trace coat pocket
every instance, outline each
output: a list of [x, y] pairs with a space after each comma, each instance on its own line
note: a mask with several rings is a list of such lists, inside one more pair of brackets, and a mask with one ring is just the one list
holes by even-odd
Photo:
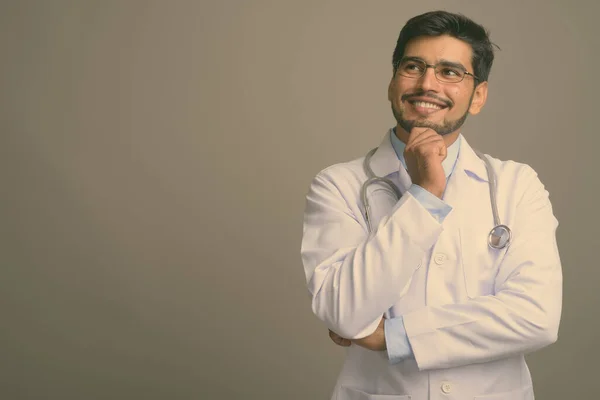
[[340, 391], [335, 400], [411, 400], [411, 395], [398, 395], [376, 394], [370, 394], [360, 390], [347, 387], [341, 385]]
[[508, 392], [499, 393], [477, 396], [472, 400], [534, 400], [533, 386], [527, 386], [529, 387]]

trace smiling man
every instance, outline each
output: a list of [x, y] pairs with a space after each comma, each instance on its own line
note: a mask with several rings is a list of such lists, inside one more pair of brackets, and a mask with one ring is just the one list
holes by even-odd
[[340, 400], [374, 399], [407, 400], [455, 399], [533, 400], [533, 384], [524, 356], [557, 341], [562, 303], [562, 269], [556, 241], [557, 223], [548, 194], [534, 170], [526, 164], [499, 160], [472, 150], [460, 130], [467, 116], [478, 114], [487, 100], [489, 73], [495, 56], [486, 29], [464, 16], [440, 11], [423, 14], [409, 20], [401, 31], [394, 51], [388, 97], [397, 124], [385, 134], [379, 147], [362, 158], [330, 166], [315, 176], [307, 193], [301, 254], [313, 312], [328, 327], [331, 340], [348, 350], [332, 398]]

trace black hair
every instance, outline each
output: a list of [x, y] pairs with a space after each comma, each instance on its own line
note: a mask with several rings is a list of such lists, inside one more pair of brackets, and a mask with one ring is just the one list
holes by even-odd
[[494, 58], [493, 46], [499, 47], [491, 42], [489, 38], [489, 32], [482, 26], [476, 23], [462, 14], [456, 14], [444, 11], [432, 11], [414, 17], [408, 20], [400, 32], [394, 52], [392, 61], [394, 73], [395, 73], [401, 60], [404, 55], [405, 48], [408, 42], [412, 39], [423, 36], [435, 36], [448, 35], [468, 43], [472, 49], [472, 62], [474, 73], [479, 82], [487, 81], [490, 73]]

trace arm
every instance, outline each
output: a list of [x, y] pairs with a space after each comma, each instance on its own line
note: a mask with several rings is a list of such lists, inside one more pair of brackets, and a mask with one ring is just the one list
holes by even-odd
[[331, 179], [324, 174], [319, 174], [313, 181], [307, 194], [301, 253], [313, 311], [318, 318], [325, 322], [329, 329], [348, 339], [353, 339], [369, 336], [378, 326], [382, 316], [398, 299], [411, 280], [414, 270], [419, 267], [426, 252], [436, 241], [442, 230], [441, 224], [408, 191], [396, 204], [388, 216], [383, 218], [370, 236], [349, 208], [342, 194]]
[[[338, 345], [348, 347], [353, 342], [363, 347], [373, 350], [386, 350], [390, 363], [394, 364], [413, 356], [413, 354], [404, 325], [402, 316], [390, 319], [382, 319], [378, 327], [372, 334], [365, 338], [352, 341], [337, 334], [329, 329], [329, 336]], [[408, 190], [419, 202], [439, 223], [443, 223], [444, 219], [452, 209], [448, 204], [424, 189], [414, 183]]]
[[[402, 316], [390, 319], [384, 321], [383, 334], [383, 346], [387, 351], [388, 358], [393, 365], [405, 359], [413, 357], [413, 352], [404, 325]], [[452, 209], [446, 202], [417, 185], [413, 184], [408, 190], [428, 211], [432, 216], [442, 223]]]
[[403, 316], [405, 326], [415, 358], [420, 370], [438, 369], [491, 361], [519, 354], [525, 354], [549, 345], [557, 340], [562, 303], [562, 272], [555, 234], [558, 223], [553, 214], [547, 191], [531, 169], [524, 196], [518, 205], [513, 228], [513, 240], [500, 267], [495, 283], [495, 295], [482, 296], [463, 303], [424, 307]]
[[[402, 316], [395, 318], [382, 320], [376, 331], [367, 338], [358, 340], [354, 340], [354, 343], [372, 350], [387, 350], [388, 359], [394, 364], [413, 356], [413, 354], [404, 325]], [[408, 190], [428, 211], [441, 224], [452, 209], [448, 204], [424, 189], [414, 183]], [[352, 341], [338, 335], [330, 330], [329, 333], [330, 338], [337, 344], [343, 346], [350, 346]]]

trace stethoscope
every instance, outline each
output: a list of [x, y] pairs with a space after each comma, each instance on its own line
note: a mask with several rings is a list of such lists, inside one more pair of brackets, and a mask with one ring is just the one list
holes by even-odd
[[[482, 154], [475, 150], [478, 157], [484, 161], [486, 168], [488, 177], [491, 203], [494, 221], [494, 226], [491, 230], [488, 236], [488, 245], [494, 249], [503, 249], [509, 245], [512, 237], [512, 233], [509, 227], [501, 223], [497, 207], [496, 193], [497, 187], [496, 178], [489, 160]], [[367, 196], [367, 187], [371, 184], [378, 182], [382, 182], [387, 184], [393, 190], [398, 200], [402, 197], [400, 191], [397, 187], [390, 179], [376, 176], [370, 166], [370, 161], [377, 148], [373, 148], [366, 156], [364, 160], [363, 166], [368, 178], [363, 184], [361, 190], [361, 200], [365, 210], [365, 215], [369, 231], [372, 232], [373, 228], [371, 224], [371, 214], [370, 205]]]

